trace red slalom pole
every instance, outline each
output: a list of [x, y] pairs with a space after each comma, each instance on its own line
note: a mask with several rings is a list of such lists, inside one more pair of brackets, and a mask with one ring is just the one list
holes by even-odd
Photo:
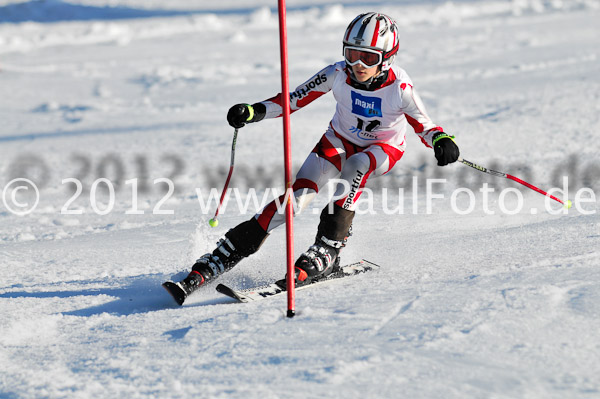
[[286, 192], [284, 198], [286, 198], [286, 238], [287, 260], [287, 284], [288, 302], [287, 317], [294, 317], [295, 313], [295, 284], [294, 261], [293, 230], [293, 208], [292, 204], [293, 198], [292, 179], [291, 152], [290, 117], [290, 106], [288, 72], [287, 34], [286, 21], [286, 7], [285, 0], [278, 0], [280, 43], [281, 73], [282, 88], [281, 103], [283, 110], [284, 155], [285, 179], [285, 186]]

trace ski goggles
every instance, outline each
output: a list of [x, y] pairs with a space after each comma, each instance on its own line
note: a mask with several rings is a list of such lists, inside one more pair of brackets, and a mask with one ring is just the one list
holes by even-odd
[[368, 68], [376, 66], [380, 64], [382, 60], [382, 52], [380, 51], [362, 48], [348, 46], [344, 48], [344, 54], [345, 60], [347, 65], [353, 66], [359, 63]]

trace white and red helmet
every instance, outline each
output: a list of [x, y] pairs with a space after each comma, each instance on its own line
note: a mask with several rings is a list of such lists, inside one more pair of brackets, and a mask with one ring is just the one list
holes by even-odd
[[[381, 65], [382, 72], [388, 70], [391, 66], [398, 51], [399, 47], [398, 28], [394, 20], [385, 14], [369, 12], [357, 16], [349, 25], [344, 35], [343, 44], [343, 52], [347, 65], [353, 65], [357, 63], [361, 63], [366, 67], [372, 67], [378, 61], [377, 65]], [[369, 56], [369, 54], [374, 54], [374, 56]]]

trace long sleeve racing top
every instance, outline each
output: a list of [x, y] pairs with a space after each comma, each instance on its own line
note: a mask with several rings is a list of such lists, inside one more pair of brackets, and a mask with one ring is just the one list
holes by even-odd
[[[307, 105], [331, 90], [337, 103], [335, 113], [331, 121], [331, 126], [337, 133], [356, 145], [363, 147], [378, 143], [385, 143], [404, 150], [407, 125], [411, 126], [427, 147], [431, 147], [433, 134], [444, 130], [430, 119], [420, 98], [413, 87], [411, 79], [403, 69], [393, 65], [388, 72], [387, 79], [375, 90], [357, 89], [346, 71], [345, 62], [341, 61], [324, 68], [290, 93], [290, 107], [292, 113]], [[281, 94], [261, 102], [266, 108], [265, 118], [273, 118], [281, 116], [283, 112]]]

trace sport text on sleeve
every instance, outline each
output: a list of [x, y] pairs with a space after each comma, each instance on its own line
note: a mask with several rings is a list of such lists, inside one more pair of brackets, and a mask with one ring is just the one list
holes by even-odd
[[[334, 65], [330, 65], [317, 73], [308, 80], [297, 87], [294, 91], [290, 93], [290, 109], [291, 113], [296, 111], [312, 102], [328, 92], [332, 89], [333, 81], [333, 76], [336, 70]], [[266, 113], [265, 118], [274, 118], [282, 116], [283, 112], [281, 92], [277, 95], [262, 102], [266, 108]]]

